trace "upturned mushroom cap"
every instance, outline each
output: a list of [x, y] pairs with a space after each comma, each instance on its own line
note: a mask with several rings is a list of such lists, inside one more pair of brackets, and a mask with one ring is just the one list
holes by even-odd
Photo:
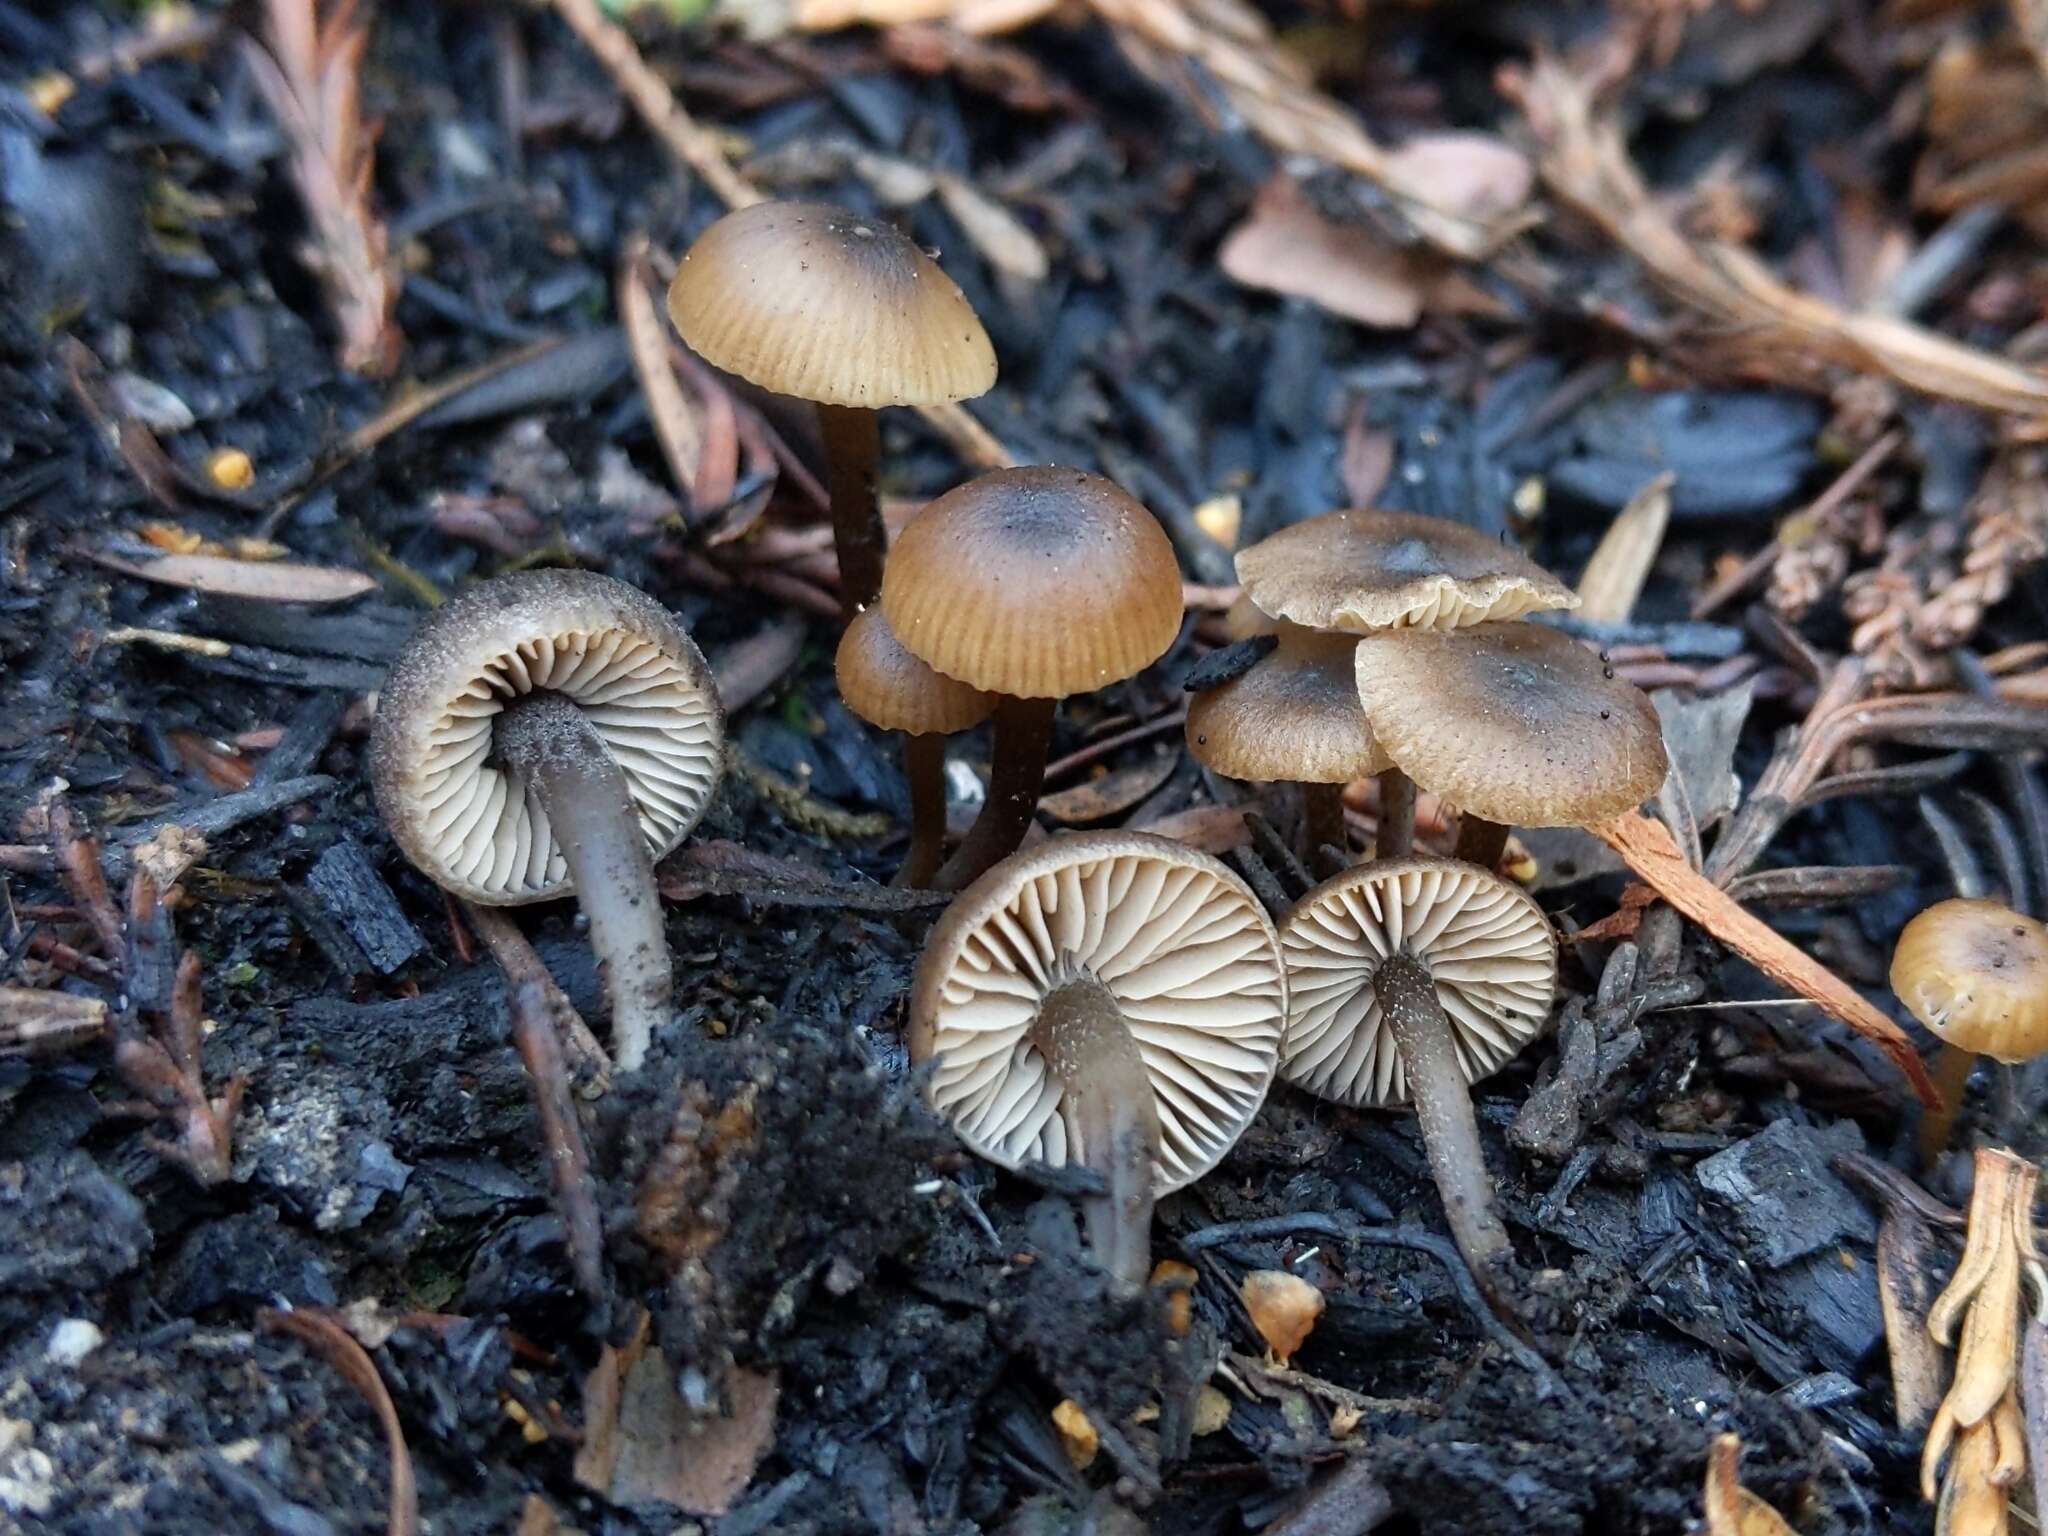
[[1185, 738], [1198, 761], [1229, 777], [1263, 782], [1342, 783], [1383, 770], [1390, 762], [1375, 741], [1372, 726], [1360, 704], [1352, 656], [1356, 636], [1308, 631], [1292, 625], [1282, 628], [1277, 648], [1237, 680], [1192, 697], [1188, 710]]
[[1538, 610], [1577, 608], [1580, 599], [1567, 586], [1515, 549], [1446, 518], [1376, 510], [1343, 510], [1308, 518], [1238, 553], [1235, 565], [1246, 595], [1262, 612], [1311, 627], [1362, 633], [1391, 627], [1447, 628], [1516, 617]]
[[1554, 995], [1558, 952], [1554, 931], [1539, 907], [1526, 893], [1477, 866], [1454, 860], [1419, 857], [1356, 866], [1316, 887], [1300, 900], [1280, 930], [1290, 981], [1290, 1019], [1279, 1076], [1325, 1099], [1356, 1106], [1402, 1104], [1409, 1096], [1403, 1062], [1372, 985], [1381, 960], [1403, 949], [1427, 967], [1454, 1033], [1457, 1058], [1469, 1082], [1487, 1076], [1519, 1052], [1542, 1029]]
[[889, 554], [879, 605], [902, 645], [937, 671], [977, 688], [1021, 698], [1058, 698], [1097, 689], [1132, 676], [1164, 653], [1178, 634], [1183, 610], [1179, 568], [1168, 538], [1150, 513], [1111, 482], [1080, 470], [1039, 466], [999, 470], [973, 479], [930, 503], [910, 520]]
[[869, 608], [858, 614], [843, 633], [835, 661], [837, 683], [842, 699], [853, 713], [880, 729], [901, 731], [909, 735], [948, 734], [967, 730], [985, 720], [995, 710], [995, 696], [942, 675], [909, 653], [894, 636], [879, 609]]
[[996, 359], [986, 332], [960, 289], [930, 257], [888, 223], [824, 204], [768, 201], [728, 213], [707, 229], [684, 256], [668, 293], [669, 314], [685, 342], [710, 364], [775, 393], [825, 404], [855, 407], [934, 405], [981, 395], [996, 381]]
[[568, 893], [567, 866], [537, 799], [517, 774], [493, 758], [493, 720], [514, 698], [543, 689], [563, 694], [581, 707], [626, 776], [651, 853], [657, 859], [675, 846], [700, 819], [723, 764], [723, 714], [708, 667], [691, 639], [662, 605], [622, 582], [587, 571], [541, 570], [503, 576], [470, 589], [426, 618], [394, 664], [381, 693], [371, 744], [372, 781], [381, 812], [399, 846], [437, 885], [476, 902], [512, 906]]
[[936, 1060], [927, 1098], [979, 1155], [1008, 1168], [1033, 1161], [1063, 1167], [1069, 1159], [1062, 1086], [1030, 1039], [1042, 999], [1067, 981], [1090, 974], [1115, 996], [1155, 1090], [1160, 1140], [1156, 1187], [1162, 1193], [1184, 1186], [1212, 1168], [1252, 1120], [1271, 1080], [1287, 1008], [1287, 983], [1273, 926], [1249, 888], [1221, 862], [1170, 840], [1119, 830], [1061, 837], [1007, 859], [966, 889], [933, 930], [920, 963], [911, 999], [910, 1044], [914, 1061]]
[[2048, 1050], [2048, 927], [1995, 901], [1980, 899], [1953, 899], [1934, 904], [1911, 919], [1900, 934], [1890, 970], [1890, 986], [1914, 1017], [1944, 1042], [1961, 1050], [2012, 1064], [2032, 1059]]
[[1631, 810], [1659, 789], [1668, 764], [1656, 712], [1642, 691], [1614, 676], [1597, 655], [1561, 632], [1537, 624], [1507, 623], [1447, 630], [1406, 629], [1377, 632], [1359, 638], [1355, 666], [1356, 683], [1380, 747], [1417, 785], [1478, 816], [1507, 826], [1588, 826]]

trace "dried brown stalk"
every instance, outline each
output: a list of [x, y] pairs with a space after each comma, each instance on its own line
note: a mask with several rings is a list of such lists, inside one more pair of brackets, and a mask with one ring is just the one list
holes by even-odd
[[1710, 1446], [1703, 1497], [1707, 1536], [1793, 1536], [1793, 1529], [1771, 1505], [1740, 1484], [1737, 1471], [1741, 1448], [1740, 1438], [1733, 1434], [1717, 1435]]
[[45, 989], [0, 985], [0, 1055], [67, 1049], [99, 1038], [106, 1032], [108, 1011], [103, 1001]]
[[1595, 99], [1594, 84], [1554, 57], [1506, 74], [1502, 86], [1516, 98], [1541, 148], [1539, 174], [1561, 202], [1641, 263], [1658, 283], [1716, 327], [1717, 357], [1744, 376], [1808, 390], [1824, 389], [1827, 367], [1887, 375], [1905, 388], [2026, 419], [2023, 431], [2048, 431], [2048, 377], [1886, 313], [1844, 310], [1781, 281], [1748, 250], [1725, 242], [1698, 239], [1683, 232], [1654, 197], [1628, 155], [1619, 124]]
[[388, 1536], [416, 1536], [420, 1529], [419, 1499], [413, 1466], [396, 1407], [370, 1356], [342, 1324], [323, 1310], [304, 1308], [289, 1311], [265, 1309], [258, 1314], [258, 1324], [264, 1331], [292, 1335], [322, 1355], [369, 1404], [387, 1441], [389, 1456]]
[[389, 258], [387, 229], [371, 205], [376, 127], [361, 120], [360, 69], [368, 38], [368, 18], [354, 0], [338, 0], [322, 19], [313, 0], [263, 0], [264, 38], [242, 40], [251, 75], [288, 140], [292, 178], [311, 228], [301, 258], [320, 280], [340, 336], [340, 362], [350, 371], [381, 378], [396, 370], [403, 342], [394, 320], [400, 280]]

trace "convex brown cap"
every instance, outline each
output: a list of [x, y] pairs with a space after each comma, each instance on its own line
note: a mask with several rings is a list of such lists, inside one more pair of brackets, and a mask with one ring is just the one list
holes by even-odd
[[891, 632], [879, 608], [869, 608], [858, 614], [844, 632], [836, 656], [836, 680], [842, 699], [853, 713], [879, 729], [900, 731], [910, 735], [951, 734], [970, 729], [989, 717], [995, 708], [996, 696], [942, 675], [909, 653]]
[[1935, 904], [1915, 916], [1901, 932], [1890, 970], [1890, 986], [1916, 1019], [1947, 1044], [1963, 1051], [2009, 1063], [2031, 1060], [2048, 1050], [2048, 927], [1995, 901], [1979, 899], [1954, 899]]
[[625, 774], [651, 854], [657, 859], [675, 846], [699, 819], [714, 789], [723, 764], [723, 715], [707, 665], [692, 641], [663, 606], [627, 584], [594, 573], [545, 569], [503, 576], [470, 589], [424, 620], [394, 665], [381, 692], [371, 743], [372, 782], [383, 817], [405, 854], [438, 885], [470, 900], [506, 906], [550, 898], [569, 890], [566, 863], [534, 794], [493, 757], [493, 721], [509, 702], [533, 691], [552, 690], [577, 703]]
[[1185, 736], [1197, 760], [1227, 777], [1263, 782], [1345, 783], [1388, 767], [1359, 698], [1353, 656], [1356, 636], [1310, 631], [1288, 624], [1281, 629], [1277, 648], [1236, 680], [1191, 698]]
[[710, 226], [685, 255], [668, 292], [669, 313], [684, 341], [710, 364], [775, 393], [825, 404], [853, 407], [934, 405], [981, 395], [996, 381], [996, 359], [986, 332], [957, 285], [921, 249], [887, 223], [824, 204], [768, 201], [729, 213]]
[[1309, 891], [1282, 924], [1281, 941], [1290, 977], [1290, 1021], [1279, 1075], [1325, 1099], [1356, 1106], [1399, 1104], [1409, 1099], [1404, 1064], [1372, 984], [1382, 960], [1403, 950], [1425, 965], [1452, 1029], [1458, 1061], [1469, 1082], [1490, 1074], [1524, 1048], [1546, 1021], [1556, 986], [1556, 935], [1536, 903], [1518, 888], [1473, 864], [1417, 856], [1356, 866]]
[[1003, 861], [966, 889], [933, 930], [918, 969], [911, 1001], [910, 1044], [914, 1061], [937, 1061], [926, 1096], [977, 1153], [1006, 1167], [1035, 1161], [1063, 1167], [1069, 1158], [1060, 1082], [1029, 1038], [1043, 998], [1067, 981], [1090, 974], [1115, 997], [1155, 1089], [1160, 1138], [1157, 1190], [1183, 1187], [1213, 1167], [1253, 1119], [1271, 1080], [1287, 1009], [1287, 983], [1273, 927], [1248, 886], [1218, 860], [1154, 835], [1117, 831], [1059, 837]]
[[880, 607], [903, 646], [941, 673], [980, 689], [1021, 698], [1060, 698], [1101, 688], [1132, 676], [1163, 654], [1178, 634], [1183, 611], [1179, 569], [1170, 542], [1150, 512], [1108, 480], [1072, 468], [1024, 467], [986, 473], [930, 503], [910, 520], [888, 555]]
[[1443, 628], [1518, 617], [1534, 611], [1578, 607], [1577, 594], [1519, 551], [1464, 525], [1433, 516], [1374, 510], [1344, 510], [1305, 519], [1238, 553], [1235, 565], [1247, 597], [1264, 613], [1310, 627], [1360, 633], [1399, 627]]
[[1417, 785], [1478, 816], [1501, 824], [1539, 827], [1592, 825], [1631, 810], [1659, 790], [1668, 766], [1657, 714], [1642, 690], [1614, 676], [1597, 655], [1560, 631], [1533, 623], [1505, 623], [1448, 630], [1389, 630], [1360, 637], [1356, 657], [1356, 683], [1380, 747]]

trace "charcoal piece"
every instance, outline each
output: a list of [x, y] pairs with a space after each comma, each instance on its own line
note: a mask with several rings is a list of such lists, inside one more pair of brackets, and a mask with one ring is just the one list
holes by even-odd
[[158, 1276], [155, 1297], [171, 1316], [193, 1316], [224, 1304], [242, 1308], [277, 1305], [280, 1299], [293, 1305], [334, 1306], [339, 1300], [334, 1280], [316, 1243], [283, 1225], [270, 1209], [260, 1208], [197, 1225]]
[[1650, 396], [1628, 390], [1602, 397], [1585, 408], [1572, 420], [1577, 447], [1549, 469], [1552, 486], [1567, 495], [1604, 508], [1619, 509], [1650, 480], [1667, 469], [1676, 476], [1671, 491], [1673, 515], [1683, 518], [1762, 517], [1782, 508], [1818, 464], [1811, 444], [1822, 423], [1819, 409], [1810, 401], [1763, 392], [1729, 393], [1678, 391]]
[[1884, 1328], [1877, 1288], [1873, 1249], [1832, 1246], [1776, 1271], [1759, 1275], [1760, 1288], [1781, 1310], [1781, 1321], [1796, 1317], [1802, 1326], [1789, 1329], [1801, 1345], [1829, 1370], [1853, 1374], [1883, 1338]]
[[427, 948], [424, 940], [405, 916], [390, 890], [361, 845], [346, 837], [323, 852], [306, 876], [306, 885], [379, 974], [391, 975]]
[[1779, 1121], [1763, 1132], [1700, 1163], [1694, 1173], [1701, 1187], [1718, 1199], [1727, 1224], [1755, 1263], [1774, 1270], [1849, 1238], [1874, 1243], [1876, 1225], [1867, 1207], [1834, 1172], [1830, 1160], [1840, 1152], [1861, 1149], [1861, 1137], [1852, 1122], [1840, 1122], [1823, 1131], [1788, 1121]]
[[133, 1269], [147, 1252], [152, 1239], [142, 1206], [128, 1189], [102, 1171], [87, 1154], [74, 1150], [59, 1157], [0, 1164], [0, 1297], [98, 1289]]

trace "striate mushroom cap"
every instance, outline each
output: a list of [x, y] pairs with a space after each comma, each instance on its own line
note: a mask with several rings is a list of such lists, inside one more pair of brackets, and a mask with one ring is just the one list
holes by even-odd
[[569, 893], [567, 865], [534, 793], [493, 756], [493, 720], [512, 699], [541, 689], [561, 693], [580, 706], [625, 774], [651, 854], [657, 859], [678, 844], [702, 815], [722, 771], [724, 722], [713, 679], [697, 647], [664, 606], [621, 581], [573, 570], [538, 570], [503, 576], [471, 588], [424, 620], [389, 671], [372, 733], [370, 765], [376, 800], [396, 842], [416, 865], [445, 890], [480, 903], [513, 906]]
[[997, 703], [995, 696], [940, 674], [907, 651], [895, 637], [878, 607], [859, 612], [844, 632], [835, 658], [836, 680], [842, 699], [853, 713], [877, 728], [911, 734], [950, 734], [970, 729], [988, 718]]
[[1070, 1156], [1061, 1085], [1030, 1037], [1043, 998], [1068, 981], [1090, 974], [1115, 996], [1155, 1090], [1160, 1137], [1156, 1187], [1161, 1194], [1182, 1187], [1211, 1169], [1254, 1118], [1272, 1078], [1287, 1007], [1287, 983], [1273, 926], [1249, 888], [1221, 862], [1165, 838], [1120, 830], [1060, 837], [1003, 861], [966, 889], [932, 931], [917, 972], [910, 1008], [911, 1057], [935, 1062], [927, 1097], [976, 1153], [1006, 1168], [1034, 1162], [1064, 1167]]
[[1944, 1042], [1963, 1051], [2012, 1064], [2031, 1060], [2048, 1050], [2048, 927], [1993, 900], [1953, 899], [1934, 904], [1911, 919], [1900, 934], [1890, 969], [1890, 987], [1917, 1020]]
[[1660, 722], [1645, 693], [1611, 674], [1599, 656], [1558, 630], [1536, 624], [1504, 623], [1442, 631], [1418, 629], [1379, 632], [1359, 638], [1355, 668], [1358, 691], [1381, 748], [1415, 783], [1475, 815], [1501, 824], [1539, 827], [1592, 825], [1629, 811], [1658, 791], [1668, 769]]
[[707, 362], [773, 393], [830, 405], [861, 407], [940, 404], [981, 395], [996, 381], [996, 359], [985, 330], [959, 288], [924, 251], [886, 222], [825, 204], [768, 201], [728, 213], [708, 228], [685, 254], [668, 293], [669, 314], [685, 342]]
[[1188, 706], [1185, 737], [1193, 754], [1209, 768], [1228, 777], [1262, 782], [1341, 783], [1385, 769], [1390, 761], [1378, 745], [1358, 694], [1353, 656], [1356, 636], [1311, 631], [1288, 625], [1281, 630], [1278, 647], [1234, 682], [1194, 695]]
[[1279, 1076], [1325, 1099], [1355, 1106], [1403, 1104], [1409, 1095], [1401, 1056], [1373, 988], [1379, 962], [1403, 949], [1427, 967], [1454, 1034], [1456, 1054], [1469, 1082], [1487, 1076], [1519, 1052], [1541, 1029], [1552, 1005], [1557, 969], [1557, 941], [1549, 921], [1526, 892], [1474, 865], [1455, 860], [1418, 857], [1358, 865], [1314, 888], [1298, 903], [1280, 929], [1290, 982], [1290, 1019]]
[[994, 471], [966, 483], [928, 504], [907, 523], [888, 556], [880, 605], [893, 632], [907, 649], [941, 673], [980, 689], [1021, 698], [1058, 698], [1099, 689], [1134, 675], [1165, 652], [1179, 633], [1183, 611], [1179, 568], [1169, 540], [1149, 511], [1106, 479], [1074, 469], [1038, 466]]
[[1377, 510], [1343, 510], [1305, 519], [1239, 552], [1235, 563], [1246, 597], [1262, 612], [1310, 627], [1359, 633], [1406, 627], [1441, 629], [1516, 617], [1539, 610], [1576, 608], [1580, 601], [1571, 589], [1518, 550], [1447, 518]]

